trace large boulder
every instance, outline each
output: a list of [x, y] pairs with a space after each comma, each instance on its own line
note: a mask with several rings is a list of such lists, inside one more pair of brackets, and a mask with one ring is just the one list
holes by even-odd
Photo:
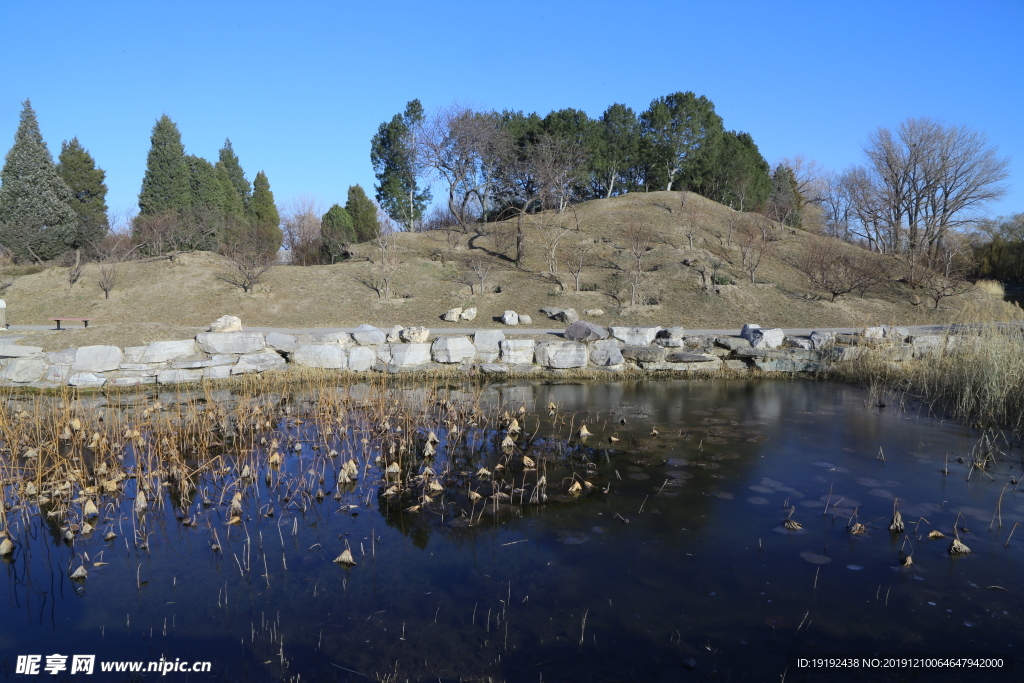
[[441, 316], [443, 320], [449, 322], [455, 322], [459, 320], [463, 311], [462, 307], [457, 307], [449, 310]]
[[519, 322], [519, 316], [515, 311], [511, 310], [506, 310], [503, 314], [500, 319], [503, 324], [508, 325], [517, 325]]
[[553, 317], [559, 321], [571, 324], [579, 320], [579, 316], [574, 308], [568, 308], [560, 311]]
[[16, 358], [23, 357], [27, 357], [43, 353], [42, 347], [26, 346], [21, 346], [16, 344], [4, 343], [0, 345], [0, 357]]
[[622, 349], [622, 356], [627, 360], [639, 363], [653, 363], [663, 361], [666, 354], [666, 348], [659, 346], [628, 346]]
[[400, 332], [400, 337], [403, 342], [414, 344], [424, 344], [429, 339], [429, 329], [421, 326], [412, 326], [414, 327], [405, 328]]
[[500, 342], [501, 352], [501, 359], [502, 363], [514, 364], [528, 364], [533, 363], [535, 350], [535, 342], [531, 339], [513, 339]]
[[460, 363], [474, 360], [476, 353], [476, 348], [468, 338], [463, 336], [453, 336], [436, 338], [431, 346], [431, 353], [434, 361], [440, 363]]
[[519, 314], [519, 323], [525, 325], [532, 325], [533, 321], [531, 316], [526, 314]]
[[429, 363], [431, 360], [431, 348], [429, 344], [425, 343], [405, 343], [391, 346], [391, 354], [390, 364], [401, 366], [417, 365]]
[[238, 332], [242, 331], [242, 324], [239, 317], [230, 315], [225, 315], [214, 321], [210, 326], [210, 332], [218, 333], [231, 332]]
[[474, 342], [476, 349], [476, 360], [485, 363], [493, 363], [499, 358], [500, 352], [500, 343], [505, 340], [505, 334], [499, 330], [479, 330], [474, 335]]
[[348, 356], [348, 366], [351, 371], [362, 372], [369, 370], [377, 360], [373, 348], [359, 346], [350, 350]]
[[295, 339], [297, 343], [320, 344], [339, 344], [345, 347], [351, 346], [353, 343], [352, 335], [342, 331], [333, 331], [297, 334]]
[[118, 369], [119, 365], [123, 362], [123, 355], [119, 347], [98, 345], [96, 346], [88, 346], [79, 348], [75, 361], [71, 369], [72, 374], [80, 372], [104, 372]]
[[160, 341], [152, 342], [147, 348], [139, 362], [144, 363], [156, 363], [179, 359], [194, 355], [197, 350], [195, 339], [186, 339], [188, 340], [166, 341]]
[[835, 334], [832, 332], [827, 332], [813, 331], [809, 337], [812, 349], [821, 349], [831, 347], [835, 342]]
[[701, 354], [686, 352], [673, 352], [666, 355], [665, 360], [670, 363], [702, 363], [716, 360], [716, 357], [710, 354]]
[[0, 374], [0, 379], [18, 383], [25, 383], [37, 381], [43, 376], [47, 369], [47, 363], [43, 360], [39, 358], [15, 358], [9, 362]]
[[544, 307], [539, 311], [549, 318], [554, 319], [561, 313], [562, 313], [563, 309], [556, 307]]
[[539, 365], [550, 368], [564, 369], [569, 368], [586, 367], [588, 360], [587, 346], [579, 342], [567, 341], [545, 341], [536, 345], [535, 353], [536, 361]]
[[399, 343], [401, 340], [401, 334], [404, 329], [401, 325], [395, 325], [388, 333], [386, 337], [386, 343]]
[[345, 349], [336, 344], [299, 344], [289, 357], [290, 362], [300, 366], [331, 369], [344, 369], [348, 367], [348, 359]]
[[361, 346], [385, 344], [386, 338], [386, 334], [378, 328], [367, 324], [362, 324], [350, 334], [357, 344]]
[[204, 371], [201, 369], [171, 369], [162, 371], [157, 374], [157, 383], [163, 385], [198, 382], [202, 380]]
[[621, 365], [624, 361], [619, 344], [616, 340], [610, 339], [600, 339], [590, 344], [589, 356], [591, 364], [601, 367], [614, 366]]
[[644, 346], [652, 343], [661, 329], [660, 327], [644, 327], [632, 326], [630, 327], [610, 327], [611, 334], [628, 346]]
[[282, 351], [288, 353], [294, 351], [298, 343], [296, 336], [292, 335], [275, 332], [266, 333], [265, 341], [267, 346], [277, 351]]
[[460, 315], [460, 319], [466, 321], [471, 321], [475, 319], [477, 315], [477, 307], [470, 307], [463, 310]]
[[254, 353], [242, 355], [234, 366], [231, 367], [231, 374], [233, 375], [284, 369], [287, 364], [283, 357], [272, 351], [265, 351], [267, 352]]
[[100, 387], [106, 382], [106, 378], [97, 375], [97, 374], [88, 372], [74, 373], [67, 380], [68, 385], [83, 388], [96, 388]]
[[608, 330], [601, 326], [582, 320], [578, 320], [570, 324], [564, 331], [564, 336], [572, 341], [585, 342], [607, 339], [609, 335]]
[[209, 354], [248, 354], [262, 351], [265, 347], [265, 339], [263, 334], [258, 332], [233, 332], [219, 333], [207, 332], [197, 334], [196, 340], [199, 344], [202, 351]]
[[776, 349], [781, 347], [785, 338], [785, 334], [783, 330], [777, 328], [771, 329], [763, 329], [758, 325], [750, 324], [746, 324], [741, 331], [741, 337], [747, 340], [754, 349]]
[[728, 350], [733, 351], [741, 349], [747, 349], [751, 348], [750, 342], [746, 339], [741, 337], [725, 336], [720, 336], [715, 338], [715, 345]]
[[657, 334], [657, 338], [662, 339], [681, 339], [686, 336], [686, 331], [685, 327], [675, 326], [660, 330]]

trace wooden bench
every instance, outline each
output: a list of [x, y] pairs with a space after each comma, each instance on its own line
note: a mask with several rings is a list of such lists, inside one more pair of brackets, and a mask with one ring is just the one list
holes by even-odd
[[61, 321], [79, 321], [84, 323], [84, 326], [86, 329], [91, 318], [75, 317], [56, 317], [50, 319], [57, 323], [56, 330], [61, 330]]

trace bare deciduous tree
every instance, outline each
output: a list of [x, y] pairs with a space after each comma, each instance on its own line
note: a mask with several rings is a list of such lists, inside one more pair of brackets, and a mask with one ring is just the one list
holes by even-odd
[[291, 264], [301, 266], [318, 264], [320, 260], [321, 230], [322, 204], [317, 198], [309, 195], [303, 195], [293, 199], [284, 206], [282, 217], [283, 246], [288, 252]]
[[574, 281], [575, 292], [581, 292], [581, 279], [584, 268], [587, 264], [587, 258], [592, 242], [589, 240], [585, 240], [573, 244], [562, 250], [562, 258]]
[[379, 298], [387, 300], [391, 298], [393, 282], [400, 270], [402, 263], [398, 255], [395, 237], [397, 229], [393, 221], [382, 212], [378, 212], [378, 219], [380, 226], [380, 230], [375, 240], [378, 252], [377, 261], [372, 265], [373, 270], [368, 284], [377, 292]]
[[694, 240], [694, 236], [698, 234], [702, 225], [706, 219], [707, 213], [706, 207], [703, 199], [694, 194], [685, 191], [680, 194], [680, 212], [683, 230], [688, 239], [688, 247], [693, 250]]
[[639, 304], [640, 289], [645, 273], [643, 265], [643, 260], [652, 249], [657, 236], [651, 225], [642, 215], [634, 213], [627, 218], [622, 234], [626, 244], [626, 250], [632, 258], [633, 264], [630, 283], [631, 291], [631, 305], [635, 306]]
[[480, 256], [474, 256], [469, 262], [469, 267], [478, 283], [476, 292], [479, 296], [485, 293], [485, 289], [486, 281], [490, 273], [492, 265], [489, 261]]
[[237, 243], [225, 250], [225, 256], [229, 261], [229, 268], [217, 278], [233, 286], [239, 287], [246, 293], [251, 292], [264, 276], [276, 263], [276, 254], [267, 254], [264, 244], [259, 244], [255, 239], [250, 241]]
[[856, 291], [862, 294], [883, 281], [885, 275], [876, 257], [854, 246], [845, 244], [834, 238], [824, 237], [806, 244], [799, 262], [799, 267], [811, 283], [830, 293], [830, 301], [834, 301], [841, 296]]
[[760, 220], [750, 223], [746, 223], [740, 231], [738, 241], [743, 269], [749, 275], [751, 284], [756, 283], [756, 272], [773, 249], [774, 242], [764, 240], [763, 235], [763, 230], [759, 229]]

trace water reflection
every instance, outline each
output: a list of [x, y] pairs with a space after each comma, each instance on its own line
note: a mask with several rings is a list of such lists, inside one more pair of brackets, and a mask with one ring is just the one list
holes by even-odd
[[[109, 659], [208, 658], [224, 680], [597, 680], [676, 681], [686, 676], [724, 680], [824, 680], [787, 669], [787, 653], [868, 652], [948, 654], [989, 653], [1017, 657], [1022, 603], [1017, 588], [1024, 529], [1004, 545], [1014, 523], [1024, 523], [1024, 505], [1010, 479], [1020, 477], [1020, 452], [1011, 451], [981, 477], [954, 459], [969, 454], [979, 435], [914, 413], [871, 410], [861, 389], [828, 383], [776, 380], [575, 384], [515, 384], [485, 387], [480, 398], [514, 414], [523, 406], [528, 453], [557, 448], [574, 467], [551, 468], [552, 503], [536, 506], [511, 500], [492, 508], [465, 498], [475, 479], [457, 474], [444, 502], [415, 512], [387, 500], [372, 476], [332, 497], [330, 471], [323, 501], [287, 500], [261, 483], [240, 524], [228, 525], [228, 498], [204, 505], [195, 486], [166, 486], [170, 513], [148, 515], [149, 550], [133, 546], [131, 524], [119, 517], [118, 538], [106, 543], [99, 532], [66, 545], [59, 525], [43, 514], [6, 570], [9, 611], [0, 636], [6, 653], [78, 652]], [[493, 467], [501, 455], [482, 450], [482, 440], [451, 456], [454, 469]], [[960, 559], [947, 554], [954, 526], [973, 553]], [[886, 529], [897, 497], [908, 532], [896, 536]], [[560, 493], [576, 476], [592, 486], [577, 500]], [[68, 568], [88, 561], [89, 577], [82, 586], [67, 580]], [[560, 439], [584, 422], [594, 434], [582, 444]], [[331, 562], [348, 543], [357, 565], [348, 570]], [[446, 453], [449, 437], [439, 424], [439, 453]], [[204, 523], [188, 528], [181, 521], [200, 512]], [[853, 519], [866, 525], [866, 534], [848, 533]], [[953, 455], [947, 477], [940, 472], [947, 450]], [[284, 469], [310, 462], [292, 454]], [[1000, 494], [1002, 527], [992, 522]], [[317, 425], [287, 426], [294, 434]], [[928, 539], [933, 528], [947, 538]]]

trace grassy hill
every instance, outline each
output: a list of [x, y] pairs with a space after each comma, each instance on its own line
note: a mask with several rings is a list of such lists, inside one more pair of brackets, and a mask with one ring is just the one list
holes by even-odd
[[[87, 264], [79, 281], [69, 287], [67, 268], [53, 267], [16, 277], [4, 294], [10, 324], [46, 324], [57, 315], [93, 317], [89, 332], [62, 337], [62, 343], [95, 343], [102, 338], [135, 344], [185, 334], [225, 314], [240, 315], [245, 325], [293, 328], [353, 326], [364, 322], [388, 328], [393, 324], [460, 327], [466, 323], [445, 323], [438, 318], [449, 308], [475, 306], [480, 310], [473, 326], [500, 327], [492, 318], [509, 309], [532, 315], [536, 326], [558, 326], [538, 312], [543, 307], [602, 309], [606, 314], [591, 319], [602, 324], [654, 324], [723, 329], [755, 321], [763, 326], [810, 327], [949, 322], [966, 303], [989, 296], [979, 291], [944, 300], [936, 311], [926, 296], [897, 281], [887, 257], [876, 255], [894, 275], [862, 297], [852, 293], [832, 303], [808, 282], [799, 265], [807, 242], [822, 238], [774, 225], [775, 241], [751, 284], [735, 232], [730, 243], [728, 230], [733, 210], [692, 194], [687, 201], [701, 209], [696, 229], [689, 230], [678, 192], [655, 192], [587, 202], [561, 214], [549, 212], [524, 218], [527, 252], [524, 269], [513, 263], [515, 221], [479, 226], [467, 233], [439, 231], [395, 235], [395, 251], [400, 262], [393, 280], [394, 299], [382, 300], [372, 287], [381, 257], [376, 243], [357, 245], [355, 258], [340, 264], [306, 267], [283, 265], [272, 267], [250, 294], [218, 278], [232, 269], [227, 258], [208, 252], [183, 254], [172, 259], [130, 261], [119, 266], [117, 282], [108, 301], [98, 285], [99, 265]], [[652, 232], [653, 240], [642, 257], [643, 275], [638, 294], [639, 305], [631, 305], [632, 255], [626, 230], [631, 226]], [[563, 257], [587, 248], [580, 280], [587, 291], [577, 293]], [[704, 288], [699, 269], [719, 260], [718, 281], [731, 283]], [[490, 268], [482, 294], [471, 266]], [[557, 236], [556, 275], [552, 275], [548, 257]], [[1020, 310], [1007, 306], [1005, 318]]]

